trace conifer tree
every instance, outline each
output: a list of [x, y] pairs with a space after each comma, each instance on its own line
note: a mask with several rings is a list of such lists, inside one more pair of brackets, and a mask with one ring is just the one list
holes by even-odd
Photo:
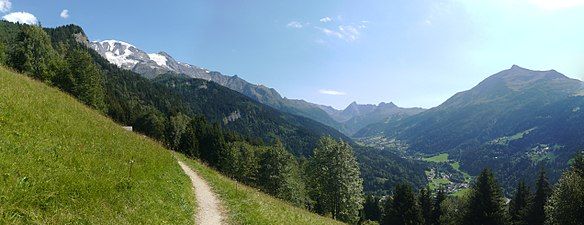
[[445, 191], [441, 188], [437, 191], [434, 201], [433, 200], [432, 218], [431, 220], [433, 225], [440, 225], [440, 218], [443, 213], [442, 208], [442, 202], [446, 199], [446, 195]]
[[380, 198], [376, 196], [371, 195], [367, 195], [365, 198], [365, 202], [363, 208], [363, 220], [380, 221], [382, 213], [380, 205]]
[[427, 187], [421, 189], [418, 198], [419, 196], [419, 202], [421, 210], [425, 225], [431, 225], [432, 223], [432, 216], [433, 208], [431, 194], [430, 189]]
[[509, 204], [509, 212], [510, 220], [512, 225], [528, 225], [527, 216], [530, 205], [531, 199], [531, 193], [529, 189], [526, 185], [524, 181], [520, 181], [514, 194]]
[[[93, 62], [93, 60], [87, 51], [80, 48], [76, 48], [68, 52], [66, 59], [67, 63], [69, 66], [70, 77], [72, 85], [72, 93], [81, 101], [90, 106], [103, 112], [106, 110], [105, 99], [105, 94], [103, 80], [103, 76], [101, 72]], [[59, 74], [55, 76], [68, 76], [63, 74]]]
[[472, 193], [469, 200], [469, 207], [463, 220], [463, 224], [468, 225], [502, 225], [506, 223], [506, 219], [504, 207], [504, 201], [502, 191], [493, 174], [490, 169], [484, 169], [477, 178], [476, 182], [472, 188]]
[[528, 215], [528, 224], [533, 225], [541, 225], [545, 224], [546, 216], [544, 207], [547, 201], [547, 200], [551, 193], [551, 187], [548, 181], [546, 173], [543, 167], [540, 171], [538, 178], [536, 182], [536, 190], [534, 194], [533, 199]]
[[570, 170], [565, 172], [560, 179], [557, 184], [545, 207], [547, 217], [546, 224], [553, 225], [579, 225], [583, 223], [584, 219], [584, 174], [582, 173], [584, 170], [584, 154], [580, 154], [575, 157]]
[[383, 218], [381, 222], [382, 225], [419, 225], [424, 224], [424, 221], [420, 207], [417, 200], [414, 192], [411, 186], [406, 184], [398, 184], [395, 188], [392, 198], [387, 200], [384, 209], [384, 213]]
[[20, 72], [31, 75], [33, 77], [42, 81], [51, 81], [57, 72], [56, 63], [58, 59], [58, 56], [51, 44], [50, 38], [41, 27], [28, 25], [24, 25], [16, 37], [15, 43], [8, 55], [9, 55], [7, 65], [15, 69]]
[[297, 206], [303, 207], [305, 202], [306, 196], [304, 184], [300, 178], [298, 163], [291, 154], [287, 151], [278, 139], [274, 145], [275, 146], [270, 146], [262, 155], [260, 160], [259, 177], [259, 182], [262, 189], [266, 192], [274, 196], [288, 201]]
[[358, 165], [352, 149], [348, 144], [342, 141], [338, 142], [330, 137], [323, 137], [319, 141], [310, 160], [309, 171], [311, 175], [310, 188], [311, 197], [316, 201], [316, 209], [318, 213], [325, 214], [330, 213], [333, 218], [350, 223], [356, 223], [359, 219], [359, 213], [363, 206], [363, 183]]
[[171, 149], [178, 150], [176, 151], [181, 151], [179, 148], [180, 143], [183, 135], [186, 131], [188, 127], [190, 121], [189, 117], [181, 113], [176, 114], [178, 115], [171, 116], [168, 122], [169, 122], [167, 129], [167, 141]]

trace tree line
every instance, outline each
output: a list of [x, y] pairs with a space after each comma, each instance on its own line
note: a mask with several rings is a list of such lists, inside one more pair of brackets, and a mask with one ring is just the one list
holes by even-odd
[[570, 167], [562, 176], [554, 187], [549, 183], [545, 170], [541, 170], [535, 183], [535, 193], [525, 182], [520, 181], [510, 199], [505, 198], [501, 187], [490, 169], [485, 169], [480, 173], [471, 187], [469, 193], [460, 197], [454, 196], [447, 196], [443, 190], [439, 189], [433, 194], [428, 188], [423, 188], [417, 194], [409, 184], [396, 185], [392, 195], [383, 197], [367, 196], [364, 204], [362, 222], [377, 222], [383, 225], [535, 225], [575, 225], [584, 223], [584, 152], [575, 156]]

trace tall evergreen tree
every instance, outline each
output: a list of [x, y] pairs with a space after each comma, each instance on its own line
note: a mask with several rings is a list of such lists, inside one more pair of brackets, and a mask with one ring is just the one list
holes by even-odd
[[348, 144], [342, 141], [338, 142], [330, 137], [323, 137], [318, 142], [310, 161], [309, 172], [311, 174], [310, 189], [311, 196], [316, 202], [316, 210], [321, 213], [325, 214], [330, 213], [333, 218], [346, 222], [355, 223], [359, 220], [359, 214], [364, 200], [363, 195], [363, 183], [358, 165], [352, 149]]
[[365, 198], [365, 202], [363, 208], [363, 219], [364, 221], [368, 220], [373, 221], [380, 221], [382, 213], [380, 204], [381, 198], [371, 195], [367, 195]]
[[9, 55], [7, 65], [15, 69], [20, 72], [28, 74], [40, 80], [50, 82], [57, 73], [58, 70], [57, 65], [58, 55], [51, 45], [50, 38], [41, 27], [28, 25], [24, 25], [16, 37], [15, 43], [8, 55]]
[[570, 170], [564, 173], [558, 182], [545, 208], [548, 216], [546, 224], [553, 225], [579, 225], [583, 223], [584, 219], [584, 174], [582, 174], [584, 167], [584, 154], [579, 154], [575, 159]]
[[189, 125], [190, 119], [189, 117], [181, 113], [176, 114], [178, 115], [172, 116], [170, 117], [169, 122], [167, 129], [168, 129], [167, 133], [167, 141], [171, 149], [177, 150], [178, 151], [182, 151], [178, 148], [180, 147], [181, 139], [183, 135], [187, 130]]
[[196, 128], [198, 125], [196, 120], [192, 119], [191, 119], [187, 126], [185, 130], [181, 135], [180, 140], [178, 146], [178, 151], [182, 152], [191, 157], [200, 157], [199, 146], [200, 133], [197, 133], [197, 129]]
[[135, 122], [133, 126], [135, 130], [157, 140], [163, 140], [165, 129], [165, 118], [161, 113], [154, 109], [147, 109]]
[[427, 187], [421, 189], [418, 198], [419, 196], [419, 202], [421, 210], [425, 225], [431, 225], [432, 223], [432, 219], [433, 207], [430, 189]]
[[547, 201], [547, 200], [551, 193], [551, 187], [548, 180], [545, 170], [542, 168], [540, 171], [538, 178], [536, 182], [536, 189], [530, 209], [528, 215], [528, 223], [531, 225], [543, 225], [546, 219], [546, 215], [544, 207]]
[[266, 151], [262, 154], [260, 161], [259, 176], [259, 181], [261, 189], [274, 196], [288, 201], [298, 206], [304, 207], [306, 196], [305, 188], [304, 184], [300, 178], [298, 164], [294, 157], [286, 150], [281, 142], [277, 140], [274, 146], [268, 147]]
[[264, 148], [262, 148], [250, 145], [246, 142], [241, 141], [237, 141], [229, 144], [229, 148], [235, 153], [235, 159], [233, 160], [235, 169], [231, 176], [240, 181], [252, 186], [258, 186], [258, 176], [260, 165], [260, 157], [263, 153], [259, 150]]
[[394, 194], [392, 199], [387, 199], [384, 209], [384, 213], [383, 218], [381, 222], [382, 225], [420, 225], [424, 224], [422, 213], [414, 192], [411, 186], [406, 184], [398, 184], [395, 188]]
[[67, 76], [73, 86], [72, 87], [72, 93], [81, 101], [90, 106], [103, 112], [106, 110], [104, 85], [103, 80], [103, 76], [101, 72], [94, 63], [92, 58], [86, 50], [79, 47], [77, 47], [68, 52], [66, 59], [71, 77], [63, 74], [56, 75], [59, 76]]
[[527, 217], [530, 204], [531, 200], [531, 193], [529, 189], [526, 185], [524, 181], [520, 181], [514, 195], [511, 200], [509, 204], [509, 211], [510, 221], [512, 225], [528, 225]]
[[502, 191], [493, 174], [490, 169], [484, 169], [477, 178], [476, 182], [472, 188], [472, 193], [469, 200], [469, 208], [463, 220], [465, 225], [501, 225], [506, 223], [506, 217], [504, 207], [504, 201]]
[[436, 194], [436, 196], [433, 202], [432, 216], [431, 221], [433, 225], [440, 225], [440, 218], [443, 213], [442, 208], [442, 203], [446, 198], [446, 194], [444, 190], [445, 189], [439, 188]]

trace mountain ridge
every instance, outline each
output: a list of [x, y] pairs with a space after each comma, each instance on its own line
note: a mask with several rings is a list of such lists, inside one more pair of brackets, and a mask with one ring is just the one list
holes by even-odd
[[483, 167], [491, 167], [500, 174], [506, 174], [510, 176], [501, 178], [505, 187], [513, 187], [521, 177], [531, 180], [536, 179], [532, 175], [536, 173], [540, 166], [548, 165], [552, 180], [557, 179], [571, 157], [579, 149], [584, 148], [584, 142], [566, 137], [584, 133], [584, 129], [580, 125], [584, 120], [584, 116], [580, 110], [584, 105], [584, 98], [580, 94], [584, 86], [583, 82], [566, 76], [554, 70], [542, 71], [528, 70], [515, 65], [508, 69], [489, 76], [471, 89], [457, 93], [440, 105], [413, 116], [403, 119], [386, 123], [371, 124], [357, 132], [355, 136], [360, 138], [382, 136], [407, 146], [409, 152], [429, 154], [448, 153], [455, 158], [461, 159], [461, 168], [472, 174], [478, 174]]
[[[202, 79], [214, 82], [243, 94], [259, 102], [281, 111], [308, 118], [334, 128], [348, 136], [352, 135], [358, 130], [371, 123], [383, 121], [396, 114], [407, 116], [418, 113], [421, 108], [404, 108], [399, 110], [373, 113], [373, 111], [384, 103], [377, 105], [359, 105], [355, 102], [341, 113], [329, 106], [320, 105], [300, 99], [289, 99], [280, 95], [275, 89], [259, 84], [250, 83], [236, 75], [228, 76], [216, 71], [212, 71], [186, 63], [177, 61], [171, 56], [165, 52], [153, 53], [147, 53], [126, 42], [113, 40], [88, 42], [88, 45], [109, 61], [123, 69], [131, 70], [149, 79], [168, 73], [184, 74], [189, 77]], [[125, 52], [127, 48], [130, 53]]]

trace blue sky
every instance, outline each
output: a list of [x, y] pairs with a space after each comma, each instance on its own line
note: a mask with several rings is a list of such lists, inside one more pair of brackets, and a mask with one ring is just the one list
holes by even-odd
[[91, 40], [117, 39], [131, 43], [148, 52], [166, 51], [178, 60], [221, 72], [228, 75], [237, 75], [251, 82], [273, 87], [284, 96], [342, 108], [354, 101], [361, 103], [393, 102], [401, 106], [434, 107], [457, 92], [469, 89], [487, 76], [516, 64], [527, 68], [541, 70], [555, 69], [570, 77], [582, 79], [584, 75], [584, 32], [581, 25], [584, 20], [584, 0], [405, 0], [341, 1], [337, 0], [311, 1], [229, 1], [223, 0], [191, 1], [142, 1], [0, 0], [0, 12], [3, 16], [17, 12], [27, 12], [34, 15], [43, 25], [51, 27], [72, 23], [82, 26]]

